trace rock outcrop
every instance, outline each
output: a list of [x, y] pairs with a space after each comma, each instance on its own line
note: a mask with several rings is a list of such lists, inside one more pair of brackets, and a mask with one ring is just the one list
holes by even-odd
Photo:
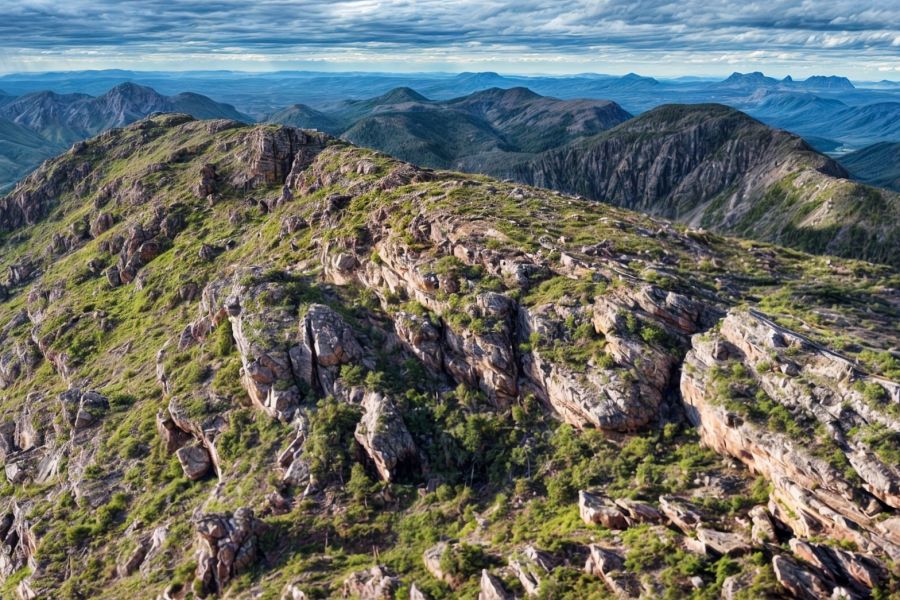
[[613, 594], [621, 598], [638, 598], [641, 592], [639, 585], [632, 575], [626, 572], [624, 568], [624, 559], [613, 551], [593, 543], [589, 548], [589, 554], [584, 569], [587, 573], [600, 577]]
[[352, 573], [344, 582], [341, 592], [343, 598], [359, 598], [359, 600], [390, 600], [394, 597], [394, 593], [399, 584], [399, 580], [390, 574], [386, 567], [378, 565], [369, 569]]
[[[896, 465], [886, 464], [851, 430], [874, 423], [898, 432], [900, 424], [886, 409], [866, 403], [859, 389], [870, 384], [889, 402], [899, 394], [897, 384], [865, 377], [852, 363], [751, 311], [733, 311], [723, 321], [719, 332], [694, 338], [693, 349], [688, 353], [680, 386], [691, 420], [698, 426], [703, 442], [720, 453], [733, 456], [773, 483], [770, 511], [802, 538], [825, 535], [854, 543], [863, 550], [897, 558], [900, 554], [900, 531], [895, 526], [900, 476]], [[770, 422], [780, 422], [783, 431], [771, 428]]]
[[198, 539], [197, 568], [196, 576], [201, 585], [201, 591], [204, 596], [221, 592], [233, 577], [244, 572], [256, 563], [259, 557], [258, 552], [259, 535], [263, 530], [264, 524], [256, 518], [251, 510], [245, 508], [237, 510], [234, 514], [213, 514], [201, 515], [195, 522], [195, 528]]
[[513, 596], [506, 590], [501, 580], [484, 569], [481, 572], [480, 586], [479, 591], [478, 600], [513, 600]]
[[625, 515], [610, 501], [597, 495], [584, 491], [579, 491], [579, 512], [583, 521], [588, 524], [598, 524], [609, 529], [620, 530], [628, 528], [628, 522]]
[[527, 546], [520, 552], [509, 558], [509, 565], [521, 584], [527, 595], [532, 596], [537, 595], [542, 581], [556, 567], [556, 562], [551, 555], [532, 546]]
[[417, 449], [400, 413], [389, 398], [378, 392], [367, 392], [362, 401], [363, 415], [355, 431], [355, 437], [372, 460], [381, 478], [385, 481], [395, 480], [402, 470], [415, 468], [418, 462]]

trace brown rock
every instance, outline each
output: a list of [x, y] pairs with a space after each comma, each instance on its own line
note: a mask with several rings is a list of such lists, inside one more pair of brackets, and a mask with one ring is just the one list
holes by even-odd
[[749, 513], [752, 521], [751, 540], [754, 544], [761, 545], [765, 543], [777, 543], [777, 534], [773, 523], [765, 506], [759, 505], [753, 507]]
[[221, 593], [232, 578], [247, 570], [256, 562], [258, 554], [258, 537], [264, 528], [264, 524], [256, 518], [250, 508], [237, 509], [234, 514], [201, 514], [195, 522], [195, 528], [198, 538], [198, 563], [196, 575], [200, 585], [201, 596]]
[[698, 540], [702, 542], [706, 547], [710, 548], [719, 554], [731, 556], [738, 556], [750, 552], [752, 548], [743, 536], [736, 533], [718, 531], [703, 527], [697, 527], [696, 532]]
[[698, 527], [702, 522], [702, 518], [699, 512], [693, 509], [690, 505], [671, 496], [660, 496], [659, 501], [660, 511], [677, 527], [686, 533], [689, 533]]
[[184, 446], [178, 449], [175, 453], [187, 478], [192, 481], [198, 480], [207, 475], [211, 467], [211, 459], [208, 451], [204, 446], [197, 445], [195, 446]]
[[613, 551], [592, 543], [589, 547], [589, 555], [584, 568], [584, 572], [601, 578], [612, 593], [621, 598], [636, 598], [640, 596], [640, 586], [633, 576], [624, 570], [624, 559]]
[[626, 529], [628, 525], [625, 515], [618, 509], [606, 498], [583, 491], [579, 491], [579, 512], [583, 521], [588, 524], [599, 524], [609, 529]]
[[790, 558], [777, 554], [773, 559], [773, 567], [777, 581], [796, 598], [803, 600], [819, 600], [830, 597], [833, 587], [827, 583], [823, 576], [811, 568], [807, 568]]
[[661, 513], [657, 509], [650, 505], [625, 498], [621, 498], [614, 501], [617, 507], [624, 511], [630, 523], [634, 524], [641, 523], [657, 524], [662, 522], [663, 518]]

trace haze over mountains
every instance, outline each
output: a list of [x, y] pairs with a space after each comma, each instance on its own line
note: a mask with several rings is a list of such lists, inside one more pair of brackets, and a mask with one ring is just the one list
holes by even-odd
[[[706, 78], [656, 79], [635, 74], [616, 76], [589, 74], [565, 76], [508, 76], [490, 72], [450, 74], [442, 73], [401, 74], [391, 73], [332, 73], [310, 72], [240, 73], [224, 71], [171, 72], [86, 71], [70, 73], [16, 74], [0, 77], [0, 89], [15, 95], [50, 89], [60, 93], [87, 93], [98, 96], [122, 81], [133, 81], [172, 96], [189, 89], [233, 105], [258, 120], [294, 104], [303, 104], [325, 113], [349, 99], [363, 100], [379, 96], [399, 87], [408, 87], [432, 100], [447, 100], [490, 88], [525, 87], [538, 94], [564, 99], [585, 98], [612, 100], [633, 115], [659, 105], [673, 103], [722, 103], [739, 109], [766, 122], [815, 139], [820, 150], [830, 151], [846, 144], [853, 149], [881, 141], [897, 141], [881, 128], [883, 124], [900, 122], [900, 84], [893, 82], [851, 82], [844, 77], [816, 76], [801, 80], [770, 78], [761, 73], [735, 74], [723, 80]], [[798, 94], [838, 101], [846, 106], [842, 116], [816, 124], [819, 107], [814, 104], [801, 109], [789, 107], [787, 119], [782, 117], [776, 106], [783, 96], [790, 98]], [[873, 104], [883, 104], [875, 115], [856, 109]], [[834, 131], [833, 124], [852, 120], [852, 127]]]
[[886, 188], [900, 192], [900, 142], [891, 143], [883, 142], [868, 147], [841, 157], [841, 164], [845, 166], [853, 177], [872, 185]]

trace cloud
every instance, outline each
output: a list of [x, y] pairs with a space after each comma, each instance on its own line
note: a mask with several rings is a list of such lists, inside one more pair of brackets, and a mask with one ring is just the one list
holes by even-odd
[[0, 0], [0, 67], [85, 64], [117, 66], [146, 64], [185, 69], [232, 63], [264, 63], [270, 66], [323, 62], [359, 65], [396, 61], [408, 65], [449, 65], [499, 62], [510, 65], [530, 63], [615, 64], [630, 62], [665, 68], [658, 61], [667, 56], [674, 68], [708, 59], [710, 63], [751, 60], [755, 52], [796, 59], [801, 64], [850, 62], [864, 69], [896, 60], [900, 3], [865, 0], [767, 0], [570, 0], [566, 2], [474, 0], [274, 0], [146, 1], [97, 0]]

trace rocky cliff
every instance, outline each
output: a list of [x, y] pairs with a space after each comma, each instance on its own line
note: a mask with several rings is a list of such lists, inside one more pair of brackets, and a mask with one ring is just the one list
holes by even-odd
[[476, 170], [558, 190], [726, 233], [777, 243], [809, 251], [900, 264], [900, 242], [895, 225], [900, 211], [900, 198], [895, 193], [864, 186], [847, 180], [848, 174], [838, 163], [812, 150], [802, 139], [785, 131], [770, 128], [737, 111], [721, 105], [667, 105], [651, 110], [603, 134], [509, 164], [487, 163]]
[[422, 169], [314, 132], [162, 114], [102, 135], [47, 163], [0, 201], [0, 453], [6, 474], [0, 577], [5, 595], [20, 597], [355, 597], [370, 598], [653, 597], [863, 597], [897, 593], [898, 499], [898, 273], [888, 266], [828, 259], [716, 235], [538, 188]]

